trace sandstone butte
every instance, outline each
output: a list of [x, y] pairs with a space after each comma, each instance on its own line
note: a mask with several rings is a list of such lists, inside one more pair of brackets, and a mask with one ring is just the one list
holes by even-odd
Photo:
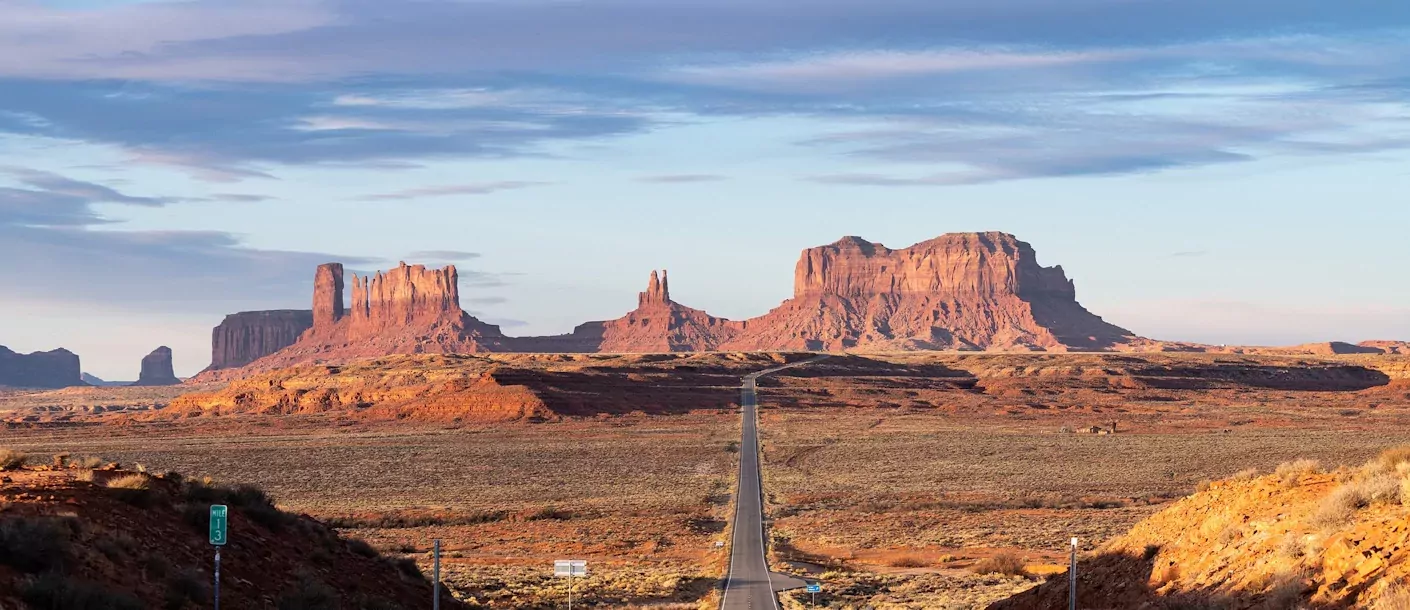
[[244, 312], [229, 315], [212, 331], [212, 361], [209, 370], [236, 368], [246, 365], [259, 358], [276, 352], [295, 343], [302, 334], [313, 326], [312, 310], [275, 310]]
[[62, 348], [46, 352], [36, 352], [29, 354], [20, 354], [0, 345], [0, 386], [32, 388], [57, 388], [86, 385], [81, 379], [80, 360], [74, 353]]
[[[1410, 598], [1410, 512], [1403, 503], [1410, 503], [1410, 448], [1388, 450], [1382, 457], [1357, 469], [1323, 472], [1312, 462], [1284, 464], [1276, 474], [1239, 476], [1210, 484], [1206, 490], [1180, 500], [1078, 560], [1078, 606], [1084, 608], [1403, 608]], [[1062, 573], [1039, 586], [990, 606], [990, 610], [1035, 610], [1068, 608], [1067, 573]]]
[[[946, 234], [897, 251], [853, 236], [803, 252], [795, 268], [793, 297], [762, 316], [742, 321], [726, 320], [672, 301], [667, 273], [653, 271], [635, 309], [619, 319], [584, 323], [568, 334], [542, 337], [512, 337], [464, 312], [460, 307], [457, 270], [452, 265], [440, 270], [402, 263], [396, 268], [367, 277], [352, 276], [350, 300], [346, 299], [343, 265], [332, 263], [317, 268], [312, 311], [249, 312], [228, 317], [214, 332], [212, 375], [235, 376], [305, 363], [334, 363], [393, 354], [513, 352], [540, 353], [623, 353], [778, 350], [843, 351], [966, 350], [1029, 351], [1227, 351], [1231, 348], [1143, 339], [1092, 314], [1077, 301], [1075, 286], [1060, 266], [1043, 267], [1031, 245], [1003, 232]], [[1403, 342], [1370, 342], [1357, 346], [1333, 342], [1286, 348], [1249, 348], [1274, 353], [1302, 354], [1405, 351]], [[246, 366], [250, 369], [221, 374], [219, 370]]]
[[181, 383], [180, 379], [175, 376], [173, 366], [173, 354], [171, 348], [164, 346], [160, 346], [142, 359], [139, 380], [131, 385], [138, 386], [154, 386], [177, 385]]
[[[726, 320], [672, 301], [666, 272], [653, 272], [635, 310], [618, 319], [582, 324], [569, 334], [545, 337], [510, 337], [460, 309], [456, 268], [432, 269], [404, 264], [369, 277], [352, 276], [351, 300], [345, 304], [344, 268], [336, 262], [320, 266], [316, 272], [311, 327], [290, 345], [274, 349], [282, 341], [239, 341], [240, 349], [214, 349], [213, 369], [237, 367], [243, 359], [269, 349], [251, 367], [258, 371], [311, 362], [331, 363], [392, 354], [504, 352], [633, 352], [785, 350], [901, 350], [924, 349], [1002, 350], [1103, 350], [1136, 345], [1143, 340], [1087, 311], [1075, 299], [1075, 288], [1060, 267], [1042, 267], [1032, 247], [1011, 235], [993, 232], [948, 234], [898, 251], [854, 237], [804, 251], [795, 269], [794, 296], [763, 316], [743, 321]], [[288, 335], [288, 319], [251, 312], [238, 319], [241, 336]], [[217, 328], [216, 336], [230, 337], [233, 331]]]

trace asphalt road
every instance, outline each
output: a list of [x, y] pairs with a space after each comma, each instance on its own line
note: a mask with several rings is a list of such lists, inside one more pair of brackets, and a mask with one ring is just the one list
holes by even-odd
[[738, 493], [731, 546], [730, 565], [725, 584], [721, 606], [722, 610], [776, 610], [780, 609], [776, 592], [803, 587], [805, 582], [783, 574], [770, 574], [765, 553], [762, 502], [763, 495], [760, 475], [757, 424], [756, 380], [763, 375], [820, 360], [825, 356], [753, 373], [745, 377], [741, 388], [742, 424]]

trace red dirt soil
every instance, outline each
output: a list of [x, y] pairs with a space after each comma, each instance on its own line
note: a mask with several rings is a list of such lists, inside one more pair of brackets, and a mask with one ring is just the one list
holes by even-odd
[[[82, 469], [45, 467], [0, 473], [0, 554], [0, 607], [17, 608], [26, 596], [35, 608], [35, 582], [61, 581], [70, 589], [87, 586], [101, 591], [101, 597], [111, 600], [128, 597], [134, 605], [82, 605], [86, 608], [208, 608], [214, 551], [207, 541], [208, 506], [219, 501], [230, 505], [229, 521], [230, 543], [222, 549], [221, 602], [228, 608], [269, 608], [300, 590], [328, 595], [341, 608], [396, 608], [429, 607], [432, 595], [430, 582], [416, 571], [392, 563], [365, 546], [354, 545], [312, 518], [277, 511], [258, 495], [231, 496], [228, 489], [191, 486], [170, 475], [146, 477], [147, 491], [105, 488], [105, 482], [139, 474], [110, 467], [93, 471], [93, 482], [76, 480]], [[78, 607], [72, 592], [68, 598], [48, 596], [43, 603], [57, 607]], [[466, 607], [443, 592], [442, 608]]]

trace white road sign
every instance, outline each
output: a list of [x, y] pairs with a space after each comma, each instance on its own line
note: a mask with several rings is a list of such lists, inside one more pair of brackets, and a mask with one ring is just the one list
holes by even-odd
[[580, 560], [556, 560], [554, 563], [554, 575], [557, 577], [585, 577], [587, 574], [586, 561]]

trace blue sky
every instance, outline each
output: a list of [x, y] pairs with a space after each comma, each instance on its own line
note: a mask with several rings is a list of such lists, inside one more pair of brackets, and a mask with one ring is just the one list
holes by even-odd
[[209, 362], [209, 330], [226, 312], [307, 306], [313, 265], [332, 259], [366, 270], [408, 261], [460, 266], [464, 307], [515, 334], [565, 333], [580, 321], [616, 317], [631, 308], [651, 268], [668, 268], [676, 300], [734, 319], [761, 314], [788, 296], [797, 251], [853, 233], [897, 248], [950, 231], [1004, 230], [1034, 244], [1043, 264], [1063, 264], [1091, 310], [1145, 336], [1222, 343], [1280, 344], [1333, 339], [1410, 338], [1410, 247], [1410, 4], [1392, 0], [691, 0], [432, 0], [135, 2], [0, 0], [0, 258], [0, 343], [22, 351], [68, 346], [101, 378], [135, 378], [140, 357], [160, 343], [175, 348], [179, 374], [192, 374]]

